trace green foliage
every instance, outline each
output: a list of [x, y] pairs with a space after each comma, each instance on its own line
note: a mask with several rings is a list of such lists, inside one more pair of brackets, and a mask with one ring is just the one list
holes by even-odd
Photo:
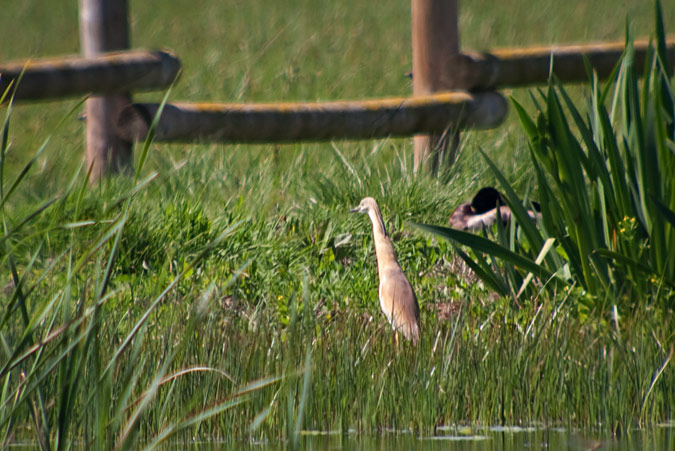
[[[36, 155], [14, 182], [6, 184], [0, 179], [0, 217], [3, 227], [0, 266], [9, 269], [9, 284], [3, 288], [3, 314], [0, 320], [0, 338], [2, 345], [0, 372], [3, 388], [0, 394], [0, 428], [3, 445], [28, 436], [44, 449], [72, 447], [82, 441], [93, 448], [107, 448], [112, 443], [123, 449], [134, 448], [143, 419], [162, 406], [157, 402], [161, 387], [196, 372], [207, 372], [219, 377], [228, 376], [215, 368], [204, 366], [176, 369], [197, 329], [203, 322], [216, 291], [213, 283], [206, 287], [186, 318], [182, 318], [181, 335], [174, 336], [169, 327], [168, 340], [157, 348], [148, 337], [149, 320], [172, 293], [237, 225], [207, 238], [202, 237], [208, 227], [199, 214], [187, 216], [187, 210], [169, 208], [162, 223], [172, 226], [170, 234], [159, 238], [183, 239], [188, 250], [197, 249], [174, 276], [148, 299], [138, 315], [133, 315], [128, 326], [105, 304], [124, 295], [115, 278], [120, 246], [127, 243], [123, 238], [132, 201], [147, 185], [148, 180], [136, 179], [130, 192], [124, 191], [113, 203], [112, 219], [102, 220], [99, 214], [86, 221], [80, 219], [80, 207], [87, 186], [86, 175], [76, 173], [65, 191], [37, 207], [8, 208], [12, 195], [26, 183], [24, 177], [36, 159]], [[253, 388], [245, 386], [210, 404], [208, 408], [195, 409], [195, 396], [183, 393], [185, 406], [175, 411], [172, 422], [153, 431], [153, 446], [239, 404], [253, 391], [277, 382], [275, 378], [266, 378]], [[0, 149], [0, 173], [4, 173], [4, 162], [8, 151], [9, 113], [4, 123], [2, 145]], [[69, 222], [59, 221], [71, 214], [75, 217]], [[240, 271], [232, 275], [231, 281], [238, 277]], [[82, 209], [90, 214], [97, 209]], [[81, 234], [80, 229], [95, 229]]]
[[[191, 189], [177, 192], [171, 188], [182, 182], [194, 189], [210, 164], [137, 181], [111, 180], [98, 190], [89, 190], [85, 174], [76, 173], [59, 199], [3, 209], [3, 221], [18, 225], [5, 230], [1, 265], [10, 276], [3, 301], [0, 429], [6, 444], [25, 439], [57, 447], [118, 445], [121, 449], [160, 445], [171, 439], [180, 441], [243, 438], [300, 442], [304, 429], [374, 432], [386, 427], [430, 435], [437, 424], [527, 424], [531, 422], [622, 430], [637, 424], [650, 425], [670, 415], [673, 373], [668, 371], [674, 317], [642, 307], [629, 318], [582, 320], [570, 306], [579, 300], [578, 289], [562, 293], [558, 302], [525, 303], [515, 311], [506, 298], [494, 298], [456, 261], [445, 260], [452, 248], [406, 229], [407, 219], [443, 222], [450, 211], [449, 190], [437, 180], [411, 177], [408, 164], [391, 165], [391, 155], [369, 155], [367, 150], [352, 157], [333, 155], [320, 170], [296, 173], [296, 193], [270, 207], [241, 185], [207, 213], [207, 204], [191, 202]], [[413, 283], [422, 305], [423, 339], [418, 347], [394, 346], [392, 334], [377, 305], [377, 277], [370, 224], [362, 217], [347, 213], [363, 193], [381, 189], [379, 198], [401, 264]], [[232, 170], [232, 178], [249, 175], [260, 193], [273, 191], [274, 184], [289, 178], [296, 167], [273, 169], [271, 178], [267, 164], [253, 160], [251, 166]], [[318, 182], [351, 167], [330, 189]], [[211, 189], [224, 193], [220, 186], [203, 185], [203, 198], [209, 198]], [[14, 193], [31, 187], [23, 180]], [[520, 258], [524, 268], [537, 268]]]
[[[605, 312], [610, 305], [634, 308], [644, 301], [672, 309], [675, 296], [675, 155], [674, 91], [666, 57], [660, 6], [657, 1], [656, 16], [656, 43], [645, 66], [642, 85], [638, 82], [632, 45], [629, 38], [625, 54], [614, 78], [602, 88], [595, 74], [590, 75], [592, 88], [586, 116], [581, 113], [563, 86], [552, 78], [546, 91], [532, 98], [537, 111], [533, 119], [513, 97], [512, 102], [528, 138], [537, 184], [536, 194], [542, 205], [542, 226], [538, 230], [525, 212], [529, 203], [519, 200], [514, 190], [487, 155], [483, 155], [505, 192], [507, 202], [520, 226], [498, 231], [499, 244], [467, 233], [430, 226], [420, 227], [470, 247], [479, 254], [472, 257], [459, 253], [482, 279], [501, 295], [510, 295], [515, 299], [524, 292], [532, 296], [537, 292], [525, 290], [533, 275], [539, 279], [538, 288], [551, 293], [579, 285], [588, 295], [579, 298], [581, 308], [596, 307]], [[505, 263], [499, 264], [485, 259], [480, 254], [488, 254]]]
[[[166, 205], [160, 204], [143, 205], [141, 212], [137, 209], [131, 210], [123, 233], [118, 265], [126, 272], [142, 271], [146, 268], [157, 268], [163, 265], [172, 265], [181, 269], [189, 257], [194, 255], [212, 240], [211, 224], [199, 204], [193, 204], [186, 199], [182, 199], [175, 202], [168, 201]], [[149, 229], [148, 224], [158, 225]]]
[[[675, 228], [669, 217], [675, 209], [675, 172], [673, 99], [675, 92], [671, 84], [665, 51], [653, 52], [645, 67], [642, 86], [638, 83], [632, 48], [628, 39], [627, 49], [617, 75], [614, 96], [608, 100], [611, 84], [602, 89], [593, 74], [588, 116], [585, 120], [562, 87], [553, 80], [542, 98], [536, 119], [531, 119], [514, 99], [514, 104], [528, 136], [543, 206], [543, 223], [547, 232], [561, 244], [574, 279], [600, 302], [609, 301], [627, 307], [642, 299], [660, 300], [664, 306], [672, 306], [675, 277]], [[663, 49], [664, 37], [660, 9], [657, 2], [657, 49]], [[572, 124], [578, 129], [576, 135], [572, 131]]]
[[[523, 268], [546, 264], [560, 290], [550, 293], [519, 269], [498, 274], [504, 297], [494, 296], [460, 259], [451, 258], [452, 246], [406, 226], [409, 221], [445, 224], [454, 203], [493, 175], [473, 151], [482, 147], [519, 190], [531, 174], [514, 116], [500, 130], [466, 133], [457, 165], [436, 180], [413, 175], [410, 139], [266, 146], [145, 143], [137, 149], [136, 175], [129, 179], [110, 179], [89, 187], [81, 162], [82, 122], [74, 119], [80, 100], [5, 107], [0, 172], [2, 234], [0, 244], [0, 434], [3, 447], [26, 441], [46, 448], [130, 448], [191, 445], [200, 440], [247, 440], [298, 445], [306, 429], [374, 434], [389, 429], [432, 435], [437, 425], [545, 424], [619, 431], [672, 418], [674, 374], [670, 369], [674, 316], [641, 303], [627, 316], [580, 318], [575, 307], [589, 298], [578, 285], [564, 292], [567, 275], [556, 271], [566, 259], [561, 245], [542, 253], [549, 241], [515, 240], [516, 229], [503, 231], [511, 253], [525, 255]], [[141, 2], [132, 6], [132, 41], [144, 47], [171, 48], [187, 68], [171, 95], [178, 100], [306, 100], [405, 95], [411, 88], [403, 73], [410, 69], [409, 3], [315, 1], [273, 2], [260, 0], [232, 3], [179, 0], [156, 5]], [[583, 14], [589, 2], [577, 0], [534, 9], [529, 2], [482, 2], [479, 7], [462, 6], [462, 42], [470, 48], [618, 37], [622, 27], [611, 17]], [[368, 219], [347, 213], [365, 194], [377, 197], [400, 261], [418, 295], [422, 309], [422, 339], [418, 348], [394, 345], [391, 331], [377, 306], [377, 274]], [[0, 22], [8, 58], [78, 52], [76, 1], [56, 0], [50, 9], [31, 8], [31, 2], [4, 2]], [[645, 23], [644, 8], [637, 2], [629, 8], [639, 29]], [[579, 20], [541, 21], [541, 14], [563, 18], [573, 8]], [[511, 298], [523, 286], [520, 309], [512, 308]], [[499, 260], [486, 257], [478, 263], [493, 271]], [[514, 14], [533, 28], [512, 27]], [[27, 39], [15, 39], [29, 29], [42, 30]], [[140, 100], [157, 94], [135, 94]], [[616, 2], [600, 0], [609, 9]]]

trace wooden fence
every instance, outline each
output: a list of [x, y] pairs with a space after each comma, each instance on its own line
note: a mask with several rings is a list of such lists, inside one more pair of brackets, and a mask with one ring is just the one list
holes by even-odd
[[[234, 104], [183, 103], [166, 105], [158, 122], [156, 140], [166, 141], [271, 142], [337, 139], [355, 139], [414, 135], [415, 169], [437, 170], [442, 152], [449, 148], [451, 162], [460, 129], [497, 127], [507, 115], [507, 102], [495, 89], [546, 83], [552, 70], [562, 82], [581, 82], [587, 79], [585, 58], [601, 78], [608, 76], [619, 60], [624, 49], [623, 42], [494, 50], [488, 53], [461, 52], [459, 48], [458, 0], [412, 0], [413, 96], [408, 98], [312, 103]], [[131, 92], [167, 88], [180, 72], [180, 61], [169, 52], [129, 51], [127, 0], [79, 0], [82, 56], [0, 63], [0, 94], [14, 83], [14, 101], [34, 100], [93, 94], [86, 102], [86, 150], [92, 181], [105, 174], [130, 170], [132, 163], [132, 142], [146, 137], [151, 120], [160, 108], [158, 104], [132, 104]], [[649, 49], [647, 40], [634, 43], [637, 68], [643, 65]], [[667, 46], [669, 61], [675, 63], [675, 39], [668, 39]]]

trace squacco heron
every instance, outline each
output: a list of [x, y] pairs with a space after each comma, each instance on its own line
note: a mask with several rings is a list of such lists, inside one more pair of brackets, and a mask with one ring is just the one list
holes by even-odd
[[420, 331], [420, 314], [417, 299], [410, 283], [397, 261], [394, 249], [385, 228], [381, 213], [375, 200], [369, 196], [362, 200], [358, 206], [350, 210], [350, 212], [367, 213], [372, 223], [375, 249], [378, 268], [379, 282], [379, 289], [378, 293], [380, 306], [395, 332], [400, 332], [414, 344], [418, 342]]

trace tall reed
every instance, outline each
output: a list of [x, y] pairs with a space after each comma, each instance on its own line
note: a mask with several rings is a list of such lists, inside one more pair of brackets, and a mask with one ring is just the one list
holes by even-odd
[[[655, 4], [655, 40], [645, 67], [635, 67], [632, 43], [628, 35], [625, 54], [613, 77], [602, 87], [595, 74], [589, 70], [591, 90], [587, 113], [581, 112], [561, 84], [553, 76], [546, 91], [536, 91], [532, 98], [536, 111], [534, 119], [518, 101], [511, 99], [528, 139], [532, 163], [536, 177], [536, 194], [543, 206], [541, 228], [535, 227], [525, 211], [529, 203], [520, 201], [507, 181], [488, 157], [484, 155], [506, 193], [506, 199], [520, 225], [521, 230], [500, 231], [500, 245], [460, 232], [434, 228], [430, 230], [499, 258], [505, 263], [496, 267], [477, 256], [477, 264], [460, 252], [482, 278], [501, 294], [510, 293], [515, 297], [526, 288], [533, 274], [539, 279], [538, 285], [547, 290], [559, 290], [563, 286], [580, 288], [586, 294], [578, 298], [590, 308], [596, 307], [603, 311], [616, 304], [620, 309], [633, 307], [646, 301], [670, 309], [675, 299], [675, 157], [672, 151], [675, 141], [674, 89], [665, 47], [665, 34], [660, 3]], [[515, 240], [516, 232], [523, 237], [522, 243]], [[636, 77], [642, 71], [642, 84]]]

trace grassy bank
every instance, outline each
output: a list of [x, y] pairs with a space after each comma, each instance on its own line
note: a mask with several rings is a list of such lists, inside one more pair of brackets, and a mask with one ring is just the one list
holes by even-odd
[[[6, 362], [17, 362], [4, 376], [7, 388], [3, 401], [18, 408], [5, 410], [4, 428], [19, 436], [37, 434], [30, 410], [45, 414], [45, 422], [71, 439], [99, 429], [104, 444], [135, 431], [145, 443], [173, 422], [188, 421], [184, 437], [245, 437], [253, 423], [253, 437], [291, 437], [297, 428], [358, 430], [369, 434], [382, 427], [410, 428], [429, 434], [435, 425], [453, 423], [559, 424], [622, 430], [637, 424], [650, 425], [671, 416], [673, 371], [661, 371], [672, 347], [673, 315], [640, 304], [633, 315], [614, 320], [605, 311], [584, 320], [576, 315], [574, 292], [533, 300], [517, 310], [508, 299], [494, 297], [453, 258], [451, 247], [405, 227], [404, 220], [443, 223], [452, 204], [438, 181], [414, 180], [403, 164], [376, 166], [396, 154], [397, 148], [374, 156], [364, 147], [361, 164], [354, 158], [352, 172], [335, 153], [320, 169], [306, 166], [302, 154], [288, 170], [276, 169], [272, 157], [243, 168], [222, 170], [196, 162], [152, 179], [127, 202], [125, 193], [134, 192], [131, 181], [113, 180], [94, 190], [73, 189], [23, 226], [21, 220], [35, 212], [37, 204], [16, 205], [4, 215], [8, 230], [21, 226], [4, 241], [3, 266], [16, 269], [19, 285], [7, 270], [4, 291], [8, 308], [2, 328]], [[412, 279], [422, 306], [423, 341], [417, 349], [394, 349], [391, 333], [377, 307], [377, 278], [369, 225], [346, 210], [368, 191], [379, 195], [402, 264]], [[235, 401], [243, 403], [194, 425], [188, 422], [198, 412], [226, 406]], [[236, 193], [215, 212], [207, 212], [201, 203], [223, 192]], [[259, 380], [261, 389], [248, 393], [247, 383]], [[211, 184], [198, 183], [207, 173]]]
[[[293, 187], [284, 198], [269, 199], [292, 175], [276, 169], [272, 160], [228, 172], [229, 190], [241, 192], [213, 214], [194, 201], [216, 195], [208, 189], [189, 192], [211, 168], [193, 164], [152, 180], [126, 203], [124, 194], [134, 190], [130, 181], [115, 180], [93, 191], [72, 190], [24, 225], [20, 221], [35, 211], [36, 204], [22, 204], [4, 215], [8, 230], [21, 226], [3, 242], [5, 313], [3, 324], [4, 361], [13, 363], [4, 373], [6, 406], [3, 429], [19, 436], [37, 434], [31, 415], [44, 413], [46, 423], [71, 439], [99, 430], [104, 443], [124, 437], [127, 426], [145, 443], [170, 424], [235, 400], [243, 403], [189, 427], [183, 437], [245, 437], [254, 423], [254, 438], [292, 437], [297, 428], [370, 432], [389, 427], [431, 433], [437, 424], [525, 424], [534, 423], [620, 429], [662, 421], [671, 416], [673, 371], [660, 372], [672, 349], [673, 315], [641, 303], [632, 315], [614, 319], [605, 311], [583, 320], [577, 316], [575, 292], [533, 299], [517, 310], [509, 299], [492, 296], [454, 257], [450, 246], [405, 227], [403, 220], [444, 222], [450, 202], [436, 180], [413, 180], [402, 165], [385, 165], [390, 176], [374, 167], [381, 157], [364, 148], [362, 165], [355, 163], [353, 176], [336, 154], [320, 169], [305, 167], [300, 157], [293, 167]], [[378, 191], [401, 262], [410, 277], [421, 301], [423, 337], [420, 347], [395, 349], [391, 333], [377, 307], [377, 278], [369, 224], [346, 211], [364, 192]], [[277, 212], [260, 216], [255, 210], [273, 202]], [[255, 380], [263, 386], [249, 394], [247, 384]], [[342, 181], [327, 185], [328, 176]]]
[[[526, 136], [513, 119], [497, 131], [464, 134], [464, 149], [457, 164], [438, 179], [413, 178], [410, 140], [268, 146], [139, 145], [136, 178], [108, 180], [89, 188], [81, 166], [81, 124], [66, 113], [73, 103], [16, 107], [11, 113], [2, 149], [0, 197], [3, 233], [0, 245], [0, 347], [0, 432], [4, 443], [26, 439], [55, 446], [130, 447], [173, 439], [247, 438], [296, 441], [300, 429], [353, 430], [368, 434], [391, 428], [432, 435], [437, 425], [534, 424], [594, 428], [619, 432], [672, 419], [674, 374], [671, 363], [675, 322], [671, 309], [656, 308], [650, 299], [633, 299], [632, 308], [615, 314], [610, 303], [581, 311], [582, 290], [542, 291], [516, 305], [511, 297], [492, 294], [456, 256], [451, 245], [407, 225], [412, 222], [444, 225], [457, 202], [495, 177], [475, 152], [483, 147], [519, 192], [532, 185]], [[409, 67], [409, 4], [397, 4], [382, 12], [370, 2], [347, 7], [336, 2], [245, 2], [234, 5], [184, 6], [191, 14], [133, 4], [135, 41], [174, 48], [187, 69], [173, 97], [221, 100], [319, 99], [404, 94], [410, 89], [403, 74]], [[541, 12], [515, 5], [533, 27], [515, 27], [501, 3], [484, 2], [462, 10], [464, 43], [475, 48], [524, 43], [622, 38], [624, 14], [631, 11], [636, 28], [651, 31], [652, 10], [629, 2], [617, 18], [586, 14], [582, 2], [544, 8], [554, 24], [542, 28]], [[422, 338], [419, 347], [393, 346], [392, 334], [377, 306], [377, 275], [369, 222], [346, 212], [367, 194], [378, 198], [401, 263], [417, 293], [422, 311]], [[11, 56], [76, 50], [75, 37], [65, 33], [62, 43], [32, 39], [16, 45]], [[48, 20], [14, 3], [17, 17], [31, 18], [34, 27], [70, 30], [74, 8], [64, 6], [63, 22]], [[297, 12], [325, 7], [320, 19]], [[665, 22], [672, 24], [675, 11], [666, 4]], [[572, 9], [580, 20], [571, 22], [560, 19]]]

